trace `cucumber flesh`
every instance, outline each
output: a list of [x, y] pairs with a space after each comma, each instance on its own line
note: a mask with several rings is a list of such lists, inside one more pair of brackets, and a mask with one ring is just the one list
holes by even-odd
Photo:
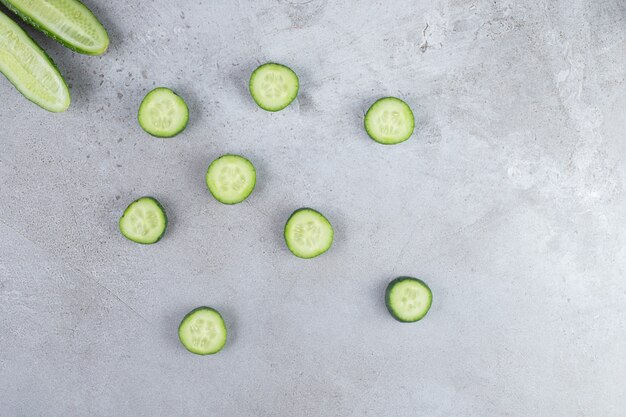
[[141, 127], [148, 133], [156, 137], [167, 138], [175, 136], [184, 130], [187, 124], [189, 115], [188, 108], [184, 100], [168, 88], [160, 87], [149, 92], [143, 100], [140, 106], [138, 114], [138, 120]]
[[297, 76], [294, 71], [284, 65], [273, 63], [268, 63], [258, 67], [252, 74], [250, 79], [249, 86], [250, 92], [252, 97], [259, 107], [265, 110], [275, 112], [283, 109], [289, 105], [297, 96], [299, 88], [299, 81]]
[[385, 300], [388, 310], [395, 319], [402, 322], [414, 322], [423, 318], [429, 310], [432, 303], [432, 293], [429, 287], [422, 281], [418, 279], [409, 277], [399, 277], [389, 283], [386, 292]]
[[287, 221], [284, 231], [284, 235], [287, 246], [292, 253], [298, 257], [307, 259], [316, 257], [327, 251], [331, 247], [333, 240], [334, 232], [331, 224], [322, 214], [315, 210], [308, 208], [302, 208], [294, 212]]
[[208, 188], [213, 196], [219, 201], [224, 204], [236, 204], [242, 202], [250, 195], [254, 188], [256, 183], [256, 172], [252, 163], [244, 157], [237, 155], [223, 155], [211, 163], [206, 174], [206, 181]]
[[177, 135], [184, 130], [189, 119], [189, 109], [183, 99], [167, 87], [158, 87], [148, 93], [141, 103], [137, 117], [140, 127], [153, 136], [160, 138], [170, 138]]
[[400, 143], [408, 139], [412, 134], [414, 130], [414, 116], [409, 106], [403, 101], [397, 98], [391, 97], [385, 97], [377, 101], [370, 107], [365, 116], [365, 128], [369, 136], [376, 141], [382, 144], [395, 144]]
[[142, 244], [152, 244], [158, 242], [164, 234], [167, 224], [167, 218], [164, 210], [160, 203], [155, 199], [151, 197], [142, 197], [131, 203], [124, 212], [119, 221], [119, 227], [122, 234], [131, 241]]
[[89, 9], [78, 0], [0, 0], [4, 5], [31, 25], [67, 47], [77, 52], [89, 55], [99, 55], [105, 52], [109, 44], [108, 34], [102, 25]]
[[181, 322], [178, 330], [179, 338], [184, 347], [191, 352], [200, 355], [206, 355], [218, 353], [224, 347], [227, 337], [227, 332], [224, 321], [219, 312], [209, 307], [200, 307], [193, 310], [186, 315]]
[[41, 48], [12, 20], [0, 11], [0, 70], [7, 78], [25, 97], [46, 110], [53, 112], [63, 112], [70, 106], [70, 94], [66, 83], [53, 62]]

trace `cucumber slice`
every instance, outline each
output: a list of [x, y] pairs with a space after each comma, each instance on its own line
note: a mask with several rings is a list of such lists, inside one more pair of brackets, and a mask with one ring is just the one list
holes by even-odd
[[70, 106], [70, 93], [64, 79], [51, 59], [16, 23], [0, 11], [0, 71], [20, 92], [25, 97], [46, 110], [53, 112], [63, 112]]
[[295, 211], [288, 220], [285, 226], [284, 235], [287, 246], [292, 253], [298, 257], [307, 259], [316, 257], [327, 251], [331, 247], [334, 235], [334, 231], [331, 224], [322, 214], [315, 210], [308, 208], [302, 208]]
[[208, 168], [206, 175], [206, 182], [209, 190], [214, 197], [220, 202], [224, 204], [236, 204], [242, 202], [250, 195], [254, 188], [256, 183], [256, 172], [252, 163], [244, 157], [237, 155], [223, 155], [212, 162]]
[[386, 97], [378, 100], [370, 107], [365, 116], [365, 128], [369, 136], [376, 141], [382, 144], [397, 144], [406, 140], [412, 135], [414, 128], [414, 116], [409, 106], [403, 101], [397, 98], [391, 97]]
[[141, 127], [148, 133], [156, 137], [165, 138], [173, 137], [183, 131], [187, 125], [189, 114], [187, 105], [182, 98], [169, 89], [164, 87], [160, 87], [151, 91], [146, 95], [141, 104], [138, 113], [138, 120]]
[[200, 355], [206, 355], [218, 353], [224, 347], [227, 337], [227, 332], [224, 321], [219, 312], [209, 307], [198, 307], [187, 314], [183, 319], [179, 326], [178, 332], [179, 338], [184, 347], [191, 352]]
[[432, 293], [429, 287], [422, 281], [418, 279], [409, 277], [399, 277], [390, 282], [386, 290], [385, 300], [387, 308], [393, 317], [397, 320], [403, 322], [415, 322], [423, 318], [429, 310], [432, 303]]
[[105, 52], [109, 44], [108, 34], [102, 25], [89, 9], [77, 0], [47, 0], [43, 1], [29, 0], [0, 0], [0, 2], [20, 17], [26, 22], [60, 43], [77, 52], [89, 55], [99, 55]]
[[259, 107], [265, 110], [275, 112], [283, 109], [289, 105], [297, 96], [299, 88], [299, 81], [297, 75], [289, 68], [283, 65], [274, 63], [267, 63], [260, 66], [252, 73], [249, 84], [250, 94]]
[[119, 221], [119, 227], [122, 234], [131, 241], [142, 244], [152, 244], [158, 242], [164, 234], [167, 224], [167, 218], [164, 210], [160, 203], [155, 199], [151, 197], [142, 197], [131, 203], [124, 212]]

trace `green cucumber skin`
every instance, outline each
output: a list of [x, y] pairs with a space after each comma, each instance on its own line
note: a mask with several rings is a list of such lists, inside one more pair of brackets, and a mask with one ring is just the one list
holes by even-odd
[[[432, 291], [428, 285], [423, 281], [419, 279], [411, 277], [403, 276], [395, 279], [391, 281], [388, 285], [386, 289], [385, 296], [385, 303], [386, 307], [393, 318], [398, 321], [404, 323], [413, 323], [418, 321], [425, 317], [429, 310], [432, 305]], [[429, 307], [424, 314], [415, 320], [404, 320], [397, 316], [396, 313], [391, 304], [390, 297], [391, 291], [395, 284], [406, 280], [413, 281], [417, 281], [427, 288], [430, 293], [430, 303]]]
[[331, 239], [334, 239], [334, 229], [332, 225], [328, 220], [322, 213], [317, 210], [307, 207], [303, 207], [294, 211], [289, 217], [285, 225], [283, 232], [283, 236], [287, 247], [292, 254], [301, 259], [312, 259], [317, 257], [327, 252], [330, 248], [330, 247], [322, 252], [312, 257], [304, 257], [294, 252], [294, 250], [290, 247], [288, 243], [287, 230], [287, 226], [292, 217], [301, 211], [310, 211], [314, 212], [318, 214], [324, 218], [330, 223], [332, 232]]
[[[188, 318], [198, 311], [203, 310], [209, 310], [216, 313], [220, 317], [223, 319], [222, 315], [216, 310], [210, 307], [205, 306], [201, 306], [196, 308], [192, 310], [184, 316], [180, 323], [178, 328], [179, 338], [180, 340], [180, 330], [183, 324]], [[217, 351], [212, 353], [201, 353], [195, 352], [187, 348], [181, 341], [181, 343], [186, 350], [197, 355], [203, 356], [212, 355], [217, 353], [221, 351], [225, 347], [226, 343]], [[225, 329], [226, 338], [228, 333], [226, 327]]]
[[[32, 18], [20, 10], [11, 3], [10, 0], [0, 0], [2, 4], [28, 24], [69, 49], [78, 53], [86, 55], [96, 56], [104, 54], [108, 48], [108, 34], [102, 24], [100, 24], [107, 35], [107, 42], [105, 47], [102, 51], [96, 52], [84, 50], [79, 47], [68, 42], [47, 29], [37, 21]], [[77, 3], [81, 4], [89, 11], [96, 21], [99, 21], [90, 9], [78, 0], [73, 0]]]
[[[9, 81], [25, 98], [38, 106], [43, 109], [52, 113], [59, 113], [64, 112], [68, 108], [71, 103], [71, 97], [69, 92], [69, 88], [67, 82], [61, 73], [58, 67], [53, 60], [36, 42], [29, 34], [22, 29], [19, 25], [15, 24], [17, 28], [21, 31], [24, 36], [28, 38], [37, 49], [45, 56], [47, 60], [58, 75], [60, 79], [63, 83], [67, 92], [69, 100], [68, 105], [65, 109], [56, 111], [57, 110], [51, 110], [44, 107], [32, 99], [24, 95], [17, 84], [12, 81], [10, 77], [3, 73]], [[11, 19], [7, 15], [0, 11], [0, 17], [3, 17], [7, 19]], [[0, 0], [1, 3], [4, 0]]]
[[129, 207], [130, 207], [136, 202], [142, 199], [148, 199], [152, 201], [162, 210], [164, 218], [164, 224], [163, 231], [159, 237], [155, 242], [149, 243], [138, 242], [128, 238], [122, 234], [125, 238], [135, 243], [146, 245], [150, 245], [155, 244], [161, 240], [164, 235], [167, 228], [168, 222], [168, 218], [165, 210], [158, 200], [153, 197], [149, 196], [145, 196], [139, 198], [135, 200], [129, 204], [120, 218], [118, 222], [118, 227], [121, 231], [121, 222], [125, 215]]

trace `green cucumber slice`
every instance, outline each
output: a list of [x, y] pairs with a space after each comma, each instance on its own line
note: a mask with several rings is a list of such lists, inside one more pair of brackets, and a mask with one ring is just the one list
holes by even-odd
[[223, 319], [219, 312], [212, 308], [208, 307], [198, 307], [187, 314], [180, 323], [178, 331], [179, 338], [184, 347], [189, 351], [195, 354], [202, 355], [214, 354], [220, 351], [224, 347], [227, 337], [227, 330]]
[[429, 287], [422, 281], [418, 279], [409, 277], [399, 277], [390, 282], [386, 289], [385, 302], [388, 310], [395, 319], [402, 322], [415, 322], [421, 319], [426, 315], [430, 308], [432, 303], [432, 293]]
[[207, 186], [212, 195], [220, 202], [224, 204], [236, 204], [242, 202], [250, 195], [254, 188], [256, 183], [256, 172], [252, 162], [241, 156], [228, 154], [220, 157], [213, 161], [208, 168], [206, 175], [206, 180]]
[[12, 20], [0, 11], [0, 71], [17, 89], [25, 97], [46, 110], [53, 112], [63, 112], [69, 107], [71, 99], [68, 87], [51, 58]]
[[331, 224], [322, 214], [315, 210], [308, 208], [302, 208], [295, 211], [290, 217], [285, 225], [284, 234], [285, 240], [288, 248], [295, 256], [306, 259], [313, 258], [320, 255], [325, 252], [331, 247], [334, 235], [334, 231]]
[[142, 244], [152, 244], [158, 242], [162, 237], [165, 231], [167, 224], [167, 218], [164, 210], [160, 203], [155, 199], [151, 197], [142, 197], [131, 203], [124, 212], [119, 221], [119, 227], [122, 234], [128, 239], [134, 242]]
[[0, 2], [20, 17], [26, 22], [67, 47], [79, 53], [90, 55], [99, 55], [105, 52], [109, 44], [108, 34], [102, 25], [89, 9], [79, 1], [75, 0], [0, 0]]
[[403, 101], [394, 97], [386, 97], [378, 100], [370, 107], [365, 116], [365, 128], [369, 136], [376, 141], [382, 144], [398, 144], [408, 139], [412, 134], [414, 130], [414, 116], [409, 106]]
[[258, 67], [252, 74], [249, 83], [250, 94], [259, 107], [265, 110], [273, 112], [281, 110], [288, 106], [297, 96], [299, 88], [299, 80], [294, 71], [284, 65], [273, 63], [267, 63]]
[[141, 127], [148, 133], [156, 137], [167, 138], [175, 136], [184, 130], [187, 124], [189, 115], [188, 108], [184, 100], [168, 88], [160, 87], [151, 91], [146, 95], [141, 104], [138, 113], [138, 120]]

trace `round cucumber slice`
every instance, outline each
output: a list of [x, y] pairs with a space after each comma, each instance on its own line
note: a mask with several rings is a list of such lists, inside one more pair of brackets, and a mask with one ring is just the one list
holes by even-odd
[[399, 277], [390, 282], [386, 289], [385, 302], [388, 310], [395, 319], [402, 322], [415, 322], [421, 319], [426, 315], [430, 308], [432, 303], [432, 293], [429, 287], [422, 281], [418, 279], [409, 277]]
[[151, 197], [142, 197], [131, 203], [124, 212], [119, 221], [119, 227], [122, 234], [131, 241], [142, 244], [152, 244], [158, 242], [164, 234], [167, 224], [167, 218], [164, 210], [160, 203], [155, 199]]
[[288, 220], [285, 226], [284, 235], [287, 246], [292, 253], [298, 257], [307, 259], [316, 257], [327, 251], [331, 247], [334, 235], [334, 231], [331, 224], [322, 214], [315, 210], [308, 208], [302, 208], [295, 211]]
[[409, 106], [403, 101], [394, 97], [386, 97], [378, 100], [370, 107], [365, 116], [365, 128], [369, 136], [377, 142], [384, 144], [398, 144], [408, 139], [412, 134], [414, 130], [414, 116]]
[[297, 96], [299, 88], [299, 81], [297, 76], [294, 71], [284, 65], [273, 63], [267, 63], [260, 66], [252, 73], [249, 84], [250, 94], [259, 107], [265, 110], [275, 112], [283, 109], [289, 105]]
[[0, 0], [6, 6], [26, 22], [72, 50], [86, 55], [99, 55], [105, 52], [109, 44], [108, 34], [102, 25], [89, 9], [78, 0], [47, 0], [43, 1], [23, 0]]
[[[0, 71], [17, 89], [24, 97], [50, 112], [63, 112], [70, 106], [70, 93], [65, 81], [50, 57], [11, 19], [0, 11]], [[11, 101], [9, 97], [2, 97], [5, 102]]]
[[224, 155], [213, 161], [208, 168], [206, 175], [206, 182], [209, 190], [214, 197], [220, 202], [224, 204], [236, 204], [242, 202], [250, 195], [254, 188], [256, 183], [256, 172], [252, 163], [241, 155]]
[[227, 337], [227, 332], [223, 318], [215, 309], [208, 307], [198, 307], [187, 314], [180, 323], [178, 331], [179, 338], [184, 347], [189, 351], [195, 354], [202, 355], [214, 354], [220, 351], [224, 347]]
[[141, 104], [138, 113], [138, 120], [141, 127], [148, 133], [156, 137], [167, 138], [175, 136], [184, 130], [187, 124], [189, 115], [188, 108], [184, 100], [168, 88], [160, 87], [151, 91], [146, 95]]

